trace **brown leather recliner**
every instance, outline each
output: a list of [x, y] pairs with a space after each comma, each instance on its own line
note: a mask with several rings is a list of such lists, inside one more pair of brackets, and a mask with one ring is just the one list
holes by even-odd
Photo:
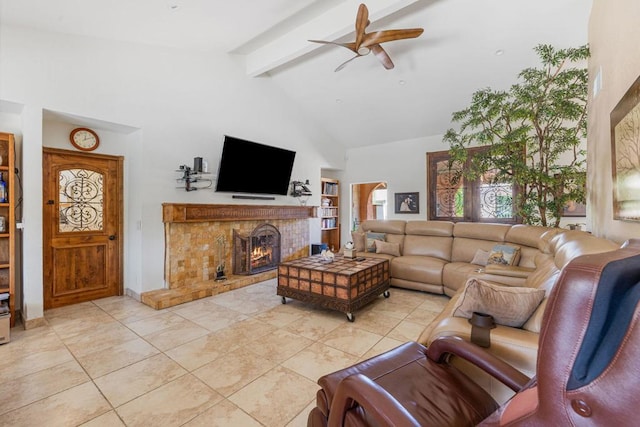
[[[317, 406], [309, 413], [308, 426], [474, 426], [547, 426], [554, 425], [571, 426], [638, 425], [637, 407], [640, 385], [640, 240], [633, 240], [618, 250], [601, 254], [577, 257], [566, 266], [550, 296], [543, 320], [537, 364], [537, 376], [531, 380], [510, 366], [474, 345], [455, 337], [445, 337], [435, 340], [428, 348], [416, 343], [407, 343], [388, 352], [340, 371], [322, 377], [317, 381], [322, 388], [317, 395]], [[447, 362], [449, 354], [454, 354], [475, 364], [518, 393], [501, 408], [484, 390]]]

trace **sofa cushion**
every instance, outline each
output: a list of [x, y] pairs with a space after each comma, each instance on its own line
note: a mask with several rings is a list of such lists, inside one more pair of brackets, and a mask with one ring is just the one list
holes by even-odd
[[456, 237], [461, 237], [482, 240], [489, 240], [499, 242], [504, 242], [507, 233], [512, 226], [508, 224], [483, 223], [459, 222], [454, 225], [453, 235]]
[[452, 246], [451, 261], [456, 262], [463, 262], [470, 263], [474, 257], [477, 249], [481, 249], [490, 252], [491, 250], [498, 242], [494, 241], [457, 237], [452, 240]]
[[542, 235], [546, 233], [550, 230], [548, 227], [519, 224], [515, 224], [510, 228], [505, 237], [505, 241], [517, 245], [532, 247], [537, 249]]
[[432, 285], [442, 285], [442, 271], [444, 266], [447, 262], [441, 259], [431, 257], [419, 256], [410, 256], [404, 255], [400, 257], [394, 258], [391, 264], [391, 276], [395, 278]]
[[553, 247], [554, 259], [556, 265], [560, 270], [573, 259], [581, 255], [594, 254], [616, 250], [620, 246], [612, 241], [594, 236], [586, 232], [580, 231], [567, 231], [553, 237], [550, 244]]
[[436, 236], [445, 237], [452, 237], [454, 223], [447, 221], [408, 221], [405, 230], [405, 234], [410, 235]]
[[404, 247], [402, 253], [406, 255], [429, 257], [434, 257], [449, 261], [451, 258], [452, 238], [448, 237], [414, 235], [406, 235], [404, 241]]
[[373, 232], [367, 232], [366, 235], [366, 251], [375, 253], [376, 252], [375, 241], [378, 240], [384, 241], [386, 236], [386, 234], [385, 233]]
[[539, 249], [531, 247], [525, 246], [520, 246], [520, 258], [517, 265], [521, 267], [530, 268], [535, 268], [535, 260], [536, 256], [540, 253]]
[[360, 229], [365, 232], [370, 231], [381, 232], [389, 234], [393, 234], [404, 235], [405, 233], [406, 221], [402, 220], [364, 220], [360, 225]]
[[444, 290], [447, 295], [451, 296], [457, 291], [464, 287], [468, 277], [473, 274], [478, 272], [481, 268], [480, 266], [466, 262], [453, 262], [445, 264], [443, 271], [443, 280]]
[[351, 234], [352, 240], [354, 244], [354, 250], [358, 252], [363, 251], [365, 251], [366, 245], [366, 238], [365, 233], [359, 232], [352, 232]]
[[357, 254], [366, 258], [385, 259], [390, 261], [396, 258], [395, 256], [383, 253], [378, 253], [365, 252]]
[[517, 265], [520, 257], [520, 247], [515, 246], [511, 245], [506, 245], [500, 244], [494, 246], [490, 252], [487, 264], [499, 264], [506, 265], [510, 266]]
[[381, 254], [387, 254], [395, 256], [401, 256], [400, 251], [400, 245], [397, 243], [387, 242], [376, 240], [374, 242], [376, 249], [376, 253]]
[[400, 249], [400, 253], [403, 254], [404, 252], [404, 240], [405, 236], [403, 235], [399, 235], [387, 233], [386, 236], [385, 241], [388, 242], [392, 243], [396, 243], [398, 244]]
[[545, 295], [544, 290], [522, 287], [501, 286], [473, 278], [468, 280], [462, 294], [453, 310], [453, 316], [471, 318], [473, 311], [492, 315], [497, 323], [507, 326], [520, 327], [525, 323], [540, 304]]
[[490, 252], [482, 250], [483, 249], [478, 249], [474, 257], [471, 261], [471, 265], [472, 264], [483, 266], [486, 266], [488, 263]]

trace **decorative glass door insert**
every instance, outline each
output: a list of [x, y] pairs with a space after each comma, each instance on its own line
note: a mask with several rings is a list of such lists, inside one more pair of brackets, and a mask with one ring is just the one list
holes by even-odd
[[59, 171], [59, 232], [103, 231], [103, 187], [104, 177], [102, 173], [85, 169], [68, 169]]

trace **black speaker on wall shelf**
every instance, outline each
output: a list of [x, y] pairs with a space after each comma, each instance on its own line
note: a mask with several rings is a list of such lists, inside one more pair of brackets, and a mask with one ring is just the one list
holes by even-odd
[[193, 170], [196, 172], [202, 172], [203, 158], [201, 157], [194, 157], [194, 165]]

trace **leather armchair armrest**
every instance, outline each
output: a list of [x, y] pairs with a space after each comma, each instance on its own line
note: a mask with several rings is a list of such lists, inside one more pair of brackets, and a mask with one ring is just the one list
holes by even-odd
[[419, 427], [420, 425], [413, 417], [394, 397], [372, 380], [361, 374], [353, 374], [343, 379], [337, 387], [329, 413], [328, 426], [344, 426], [344, 419], [348, 410], [353, 407], [355, 402], [364, 409], [367, 413], [378, 421], [379, 425], [414, 426]]
[[527, 278], [535, 269], [531, 268], [515, 266], [508, 266], [496, 264], [488, 264], [484, 269], [484, 273], [489, 274], [503, 276], [523, 278]]
[[460, 338], [452, 336], [438, 338], [431, 343], [427, 350], [427, 357], [431, 360], [437, 363], [443, 363], [449, 355], [454, 355], [468, 361], [481, 369], [516, 392], [521, 390], [531, 379], [507, 363], [481, 348]]

